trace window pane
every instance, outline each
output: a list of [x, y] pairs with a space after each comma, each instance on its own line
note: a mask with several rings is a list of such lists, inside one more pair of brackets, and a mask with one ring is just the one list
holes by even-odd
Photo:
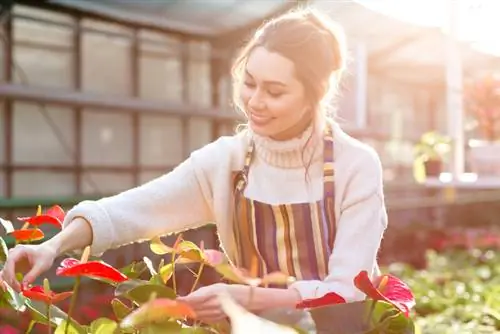
[[141, 165], [150, 166], [165, 166], [177, 164], [182, 160], [183, 156], [182, 133], [183, 133], [182, 122], [180, 118], [153, 116], [142, 116], [140, 120], [140, 161]]
[[88, 195], [110, 195], [115, 194], [133, 187], [133, 178], [132, 174], [126, 173], [93, 172], [86, 172], [82, 174], [81, 187], [82, 193]]
[[[15, 102], [13, 106], [13, 132], [14, 142], [13, 158], [14, 162], [22, 164], [69, 165], [73, 163], [73, 158], [75, 150], [74, 136], [74, 113], [71, 109], [62, 107], [48, 106], [45, 110], [39, 105], [27, 103]], [[60, 133], [61, 139], [55, 134]], [[44, 112], [49, 118], [44, 117]], [[55, 129], [50, 126], [54, 125]]]
[[13, 197], [36, 197], [59, 196], [71, 196], [75, 194], [75, 179], [72, 173], [40, 171], [18, 171], [13, 173]]
[[[33, 21], [22, 18], [15, 18], [13, 25], [13, 37], [14, 41], [13, 52], [13, 56], [16, 62], [23, 73], [18, 69], [14, 72], [14, 82], [19, 83], [37, 85], [61, 87], [72, 87], [72, 54], [71, 50], [73, 42], [73, 28], [59, 25]], [[63, 16], [51, 16], [49, 12], [40, 11], [23, 8], [21, 11], [23, 15], [38, 17], [52, 21], [61, 21], [65, 19], [72, 24], [71, 18]], [[43, 66], [40, 66], [40, 60], [43, 60]]]
[[232, 80], [230, 76], [229, 75], [225, 75], [220, 79], [219, 84], [219, 98], [220, 108], [223, 110], [231, 110], [232, 100]]
[[166, 172], [144, 172], [140, 173], [139, 181], [141, 185], [155, 179], [163, 175], [169, 171], [167, 170], [164, 171]]
[[139, 81], [140, 97], [147, 99], [153, 99], [182, 103], [182, 86], [183, 88], [181, 63], [180, 59], [172, 58], [161, 58], [143, 55], [140, 57], [140, 72]]
[[235, 131], [236, 125], [232, 123], [221, 123], [218, 129], [218, 136], [230, 136], [235, 134]]
[[130, 115], [126, 114], [111, 113], [107, 113], [101, 110], [88, 110], [83, 113], [83, 121], [82, 160], [83, 164], [90, 165], [121, 166], [131, 166], [132, 162], [132, 124]]
[[189, 120], [189, 146], [190, 151], [198, 149], [212, 141], [212, 123], [209, 119], [203, 118], [193, 118]]
[[[29, 47], [14, 45], [13, 56], [20, 69], [21, 68], [25, 75], [21, 74], [19, 70], [15, 70], [14, 83], [27, 84], [35, 86], [46, 86], [68, 88], [73, 87], [72, 54], [68, 52], [58, 51], [54, 51]], [[39, 64], [43, 58], [43, 67]]]
[[[106, 33], [91, 31], [85, 31], [82, 36], [82, 71], [83, 89], [90, 92], [93, 92], [117, 95], [130, 95], [132, 84], [131, 57], [131, 36], [130, 31], [119, 26], [106, 25], [107, 35]], [[94, 28], [98, 25], [102, 29], [104, 24], [98, 24], [98, 22], [85, 19], [83, 25]], [[119, 33], [122, 35], [115, 35]]]
[[4, 171], [0, 169], [0, 198], [6, 196], [6, 182], [5, 173]]
[[190, 42], [188, 46], [189, 52], [188, 75], [188, 83], [187, 81], [189, 96], [189, 100], [190, 104], [206, 107], [211, 107], [211, 86], [210, 63], [210, 44], [201, 42]]
[[4, 127], [5, 121], [5, 111], [4, 113], [3, 103], [0, 103], [0, 164], [4, 162], [5, 160], [5, 148], [4, 150], [5, 142], [5, 131]]
[[139, 66], [139, 84], [140, 96], [147, 99], [154, 99], [178, 102], [182, 102], [182, 90], [183, 84], [182, 79], [181, 42], [169, 35], [143, 30], [139, 31], [139, 47], [140, 51]]
[[[73, 37], [73, 28], [56, 24], [48, 24], [43, 22], [33, 21], [29, 19], [21, 18], [15, 18], [13, 24], [13, 34], [14, 42], [35, 42], [47, 45], [53, 45], [71, 48], [72, 47]], [[48, 20], [53, 21], [50, 17]]]

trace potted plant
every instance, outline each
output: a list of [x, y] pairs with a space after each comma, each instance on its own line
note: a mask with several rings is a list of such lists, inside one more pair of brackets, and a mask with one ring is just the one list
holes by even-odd
[[[438, 176], [442, 171], [442, 167], [445, 156], [449, 153], [451, 145], [451, 141], [449, 137], [442, 135], [435, 131], [431, 131], [423, 134], [418, 143], [416, 143], [414, 147], [415, 161], [414, 159], [415, 164], [414, 168], [420, 171], [423, 176]], [[416, 178], [420, 180], [420, 177]]]

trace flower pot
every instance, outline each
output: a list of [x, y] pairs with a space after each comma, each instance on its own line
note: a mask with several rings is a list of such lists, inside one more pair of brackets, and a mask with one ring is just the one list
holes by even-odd
[[489, 142], [486, 141], [478, 143], [475, 147], [470, 147], [469, 152], [468, 158], [471, 171], [481, 176], [500, 176], [500, 142]]
[[424, 162], [426, 176], [437, 177], [441, 174], [442, 170], [442, 161], [440, 160], [435, 159], [431, 159]]

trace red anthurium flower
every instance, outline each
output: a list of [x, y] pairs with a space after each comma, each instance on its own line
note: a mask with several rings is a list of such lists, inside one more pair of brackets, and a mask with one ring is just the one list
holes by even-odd
[[44, 232], [37, 228], [35, 229], [25, 229], [15, 230], [7, 234], [17, 239], [15, 240], [17, 241], [36, 241], [40, 240], [44, 238]]
[[346, 301], [343, 297], [338, 294], [334, 292], [330, 292], [319, 298], [307, 299], [303, 300], [296, 305], [297, 310], [298, 309], [306, 309], [319, 307], [331, 305], [338, 304], [346, 303]]
[[40, 301], [44, 302], [48, 304], [54, 304], [66, 299], [66, 298], [70, 297], [73, 293], [72, 291], [57, 293], [50, 291], [46, 292], [42, 286], [36, 286], [26, 289], [23, 288], [22, 292], [23, 296], [24, 296], [33, 300]]
[[67, 258], [62, 261], [60, 265], [56, 270], [56, 274], [59, 276], [65, 276], [69, 277], [84, 276], [90, 277], [110, 280], [119, 283], [128, 280], [128, 277], [117, 270], [108, 264], [102, 262], [96, 261], [82, 262], [78, 260], [71, 258]]
[[62, 223], [65, 217], [65, 212], [60, 206], [56, 205], [49, 208], [43, 215], [39, 206], [38, 213], [34, 216], [28, 217], [19, 217], [18, 220], [31, 224], [36, 226], [44, 224], [50, 224], [60, 228], [62, 227]]
[[415, 306], [415, 299], [409, 287], [403, 281], [396, 277], [391, 275], [382, 275], [378, 277], [372, 282], [369, 277], [367, 271], [362, 271], [354, 278], [354, 283], [357, 288], [363, 292], [370, 298], [374, 300], [382, 300], [392, 304], [407, 316], [408, 316], [411, 308]]

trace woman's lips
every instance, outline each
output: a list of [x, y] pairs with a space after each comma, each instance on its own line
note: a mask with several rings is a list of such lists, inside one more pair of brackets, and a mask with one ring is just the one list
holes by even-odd
[[251, 113], [250, 118], [251, 118], [251, 122], [255, 124], [255, 125], [262, 126], [267, 124], [274, 119], [272, 117]]

